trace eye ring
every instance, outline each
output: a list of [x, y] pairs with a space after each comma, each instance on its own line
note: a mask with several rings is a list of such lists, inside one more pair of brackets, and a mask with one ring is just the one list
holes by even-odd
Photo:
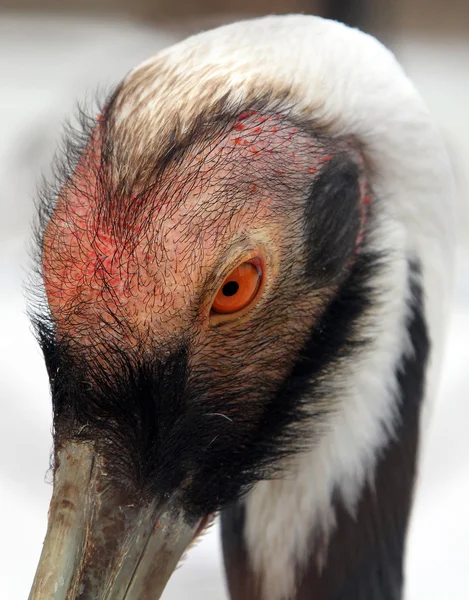
[[251, 307], [254, 301], [259, 295], [263, 281], [263, 262], [259, 257], [255, 257], [242, 262], [235, 267], [224, 280], [212, 302], [211, 310], [211, 314], [222, 319], [236, 317], [245, 312]]

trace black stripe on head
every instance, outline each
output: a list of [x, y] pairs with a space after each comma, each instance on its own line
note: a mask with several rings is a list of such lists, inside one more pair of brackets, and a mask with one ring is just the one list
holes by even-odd
[[318, 287], [331, 283], [340, 277], [352, 258], [361, 226], [360, 204], [361, 200], [359, 175], [359, 168], [350, 156], [339, 154], [325, 163], [313, 184], [306, 199], [304, 214], [305, 245], [308, 250], [306, 266], [306, 276]]

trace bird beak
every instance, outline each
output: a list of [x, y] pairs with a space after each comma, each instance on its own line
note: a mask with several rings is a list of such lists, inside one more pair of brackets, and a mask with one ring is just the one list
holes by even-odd
[[134, 498], [130, 503], [128, 490], [117, 489], [108, 475], [100, 458], [86, 443], [70, 443], [57, 452], [53, 494], [50, 506], [47, 534], [29, 600], [155, 600], [160, 597], [166, 584], [186, 548], [197, 533], [201, 520], [189, 519], [173, 498], [156, 501], [144, 502]]

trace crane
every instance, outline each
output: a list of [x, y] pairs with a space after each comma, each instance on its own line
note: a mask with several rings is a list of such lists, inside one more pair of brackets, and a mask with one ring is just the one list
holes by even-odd
[[36, 227], [37, 275], [30, 312], [49, 375], [53, 408], [54, 486], [46, 538], [29, 600], [145, 600], [159, 597], [183, 554], [219, 513], [227, 581], [232, 600], [401, 599], [404, 587], [404, 551], [425, 415], [437, 388], [453, 266], [453, 180], [444, 145], [428, 111], [392, 54], [372, 37], [338, 23], [310, 16], [270, 16], [233, 24], [196, 35], [157, 54], [130, 72], [112, 93], [96, 118], [83, 118], [82, 129], [67, 143], [57, 182], [40, 200]]

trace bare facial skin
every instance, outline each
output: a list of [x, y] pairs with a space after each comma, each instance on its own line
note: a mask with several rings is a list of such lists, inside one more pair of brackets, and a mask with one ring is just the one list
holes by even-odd
[[[62, 191], [44, 238], [43, 270], [48, 302], [59, 331], [83, 345], [94, 344], [96, 337], [117, 336], [122, 344], [135, 343], [149, 335], [168, 340], [196, 322], [200, 332], [210, 327], [210, 308], [212, 300], [225, 276], [245, 259], [258, 254], [265, 260], [265, 295], [272, 291], [283, 254], [295, 252], [285, 231], [301, 236], [301, 222], [295, 214], [285, 209], [284, 190], [305, 189], [324, 164], [333, 157], [321, 144], [287, 123], [281, 115], [261, 115], [251, 111], [238, 116], [229, 130], [205, 148], [189, 150], [181, 163], [170, 167], [157, 187], [146, 195], [120, 199], [113, 208], [105, 205], [102, 188], [109, 173], [101, 163], [99, 123], [71, 180]], [[300, 196], [296, 201], [299, 212], [301, 200]], [[291, 258], [301, 263], [300, 256]]]

